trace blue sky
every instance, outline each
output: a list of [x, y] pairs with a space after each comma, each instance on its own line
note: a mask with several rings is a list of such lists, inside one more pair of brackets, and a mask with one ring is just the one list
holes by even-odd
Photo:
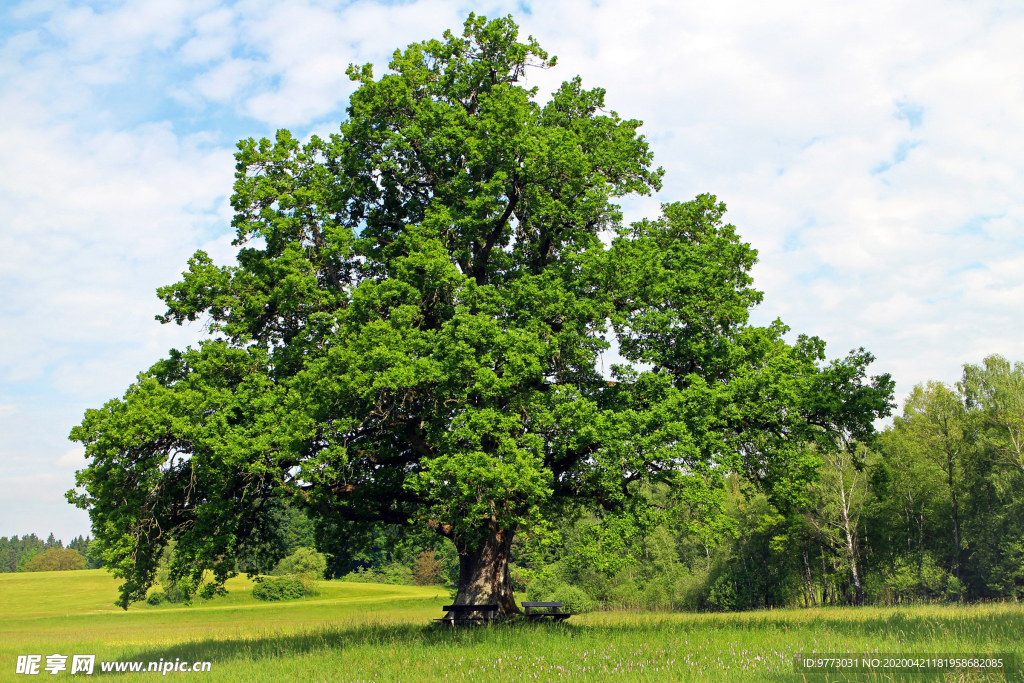
[[894, 373], [900, 397], [925, 379], [956, 381], [962, 364], [996, 353], [1024, 360], [1024, 47], [1024, 6], [1016, 2], [893, 0], [846, 2], [639, 2], [635, 0], [467, 3], [436, 0], [392, 2], [156, 0], [76, 2], [42, 1], [3, 4], [0, 12], [0, 535], [54, 532], [65, 539], [88, 531], [87, 517], [62, 501], [84, 459], [66, 436], [85, 410], [121, 394], [137, 373], [162, 356], [201, 337], [201, 328], [160, 326], [155, 288], [174, 281], [198, 247], [224, 262], [231, 259], [229, 222], [234, 142], [287, 127], [300, 136], [336, 130], [352, 87], [344, 72], [349, 63], [373, 62], [381, 74], [393, 49], [458, 28], [467, 13], [510, 14], [560, 60], [558, 68], [528, 76], [543, 95], [578, 73], [587, 85], [607, 87], [609, 108], [642, 121], [667, 182], [659, 197], [626, 200], [627, 219], [656, 214], [658, 204], [712, 191], [730, 206], [730, 220], [761, 253], [755, 280], [767, 297], [755, 316], [761, 323], [780, 317], [797, 332], [821, 335], [834, 356], [863, 345], [878, 356], [876, 370]]

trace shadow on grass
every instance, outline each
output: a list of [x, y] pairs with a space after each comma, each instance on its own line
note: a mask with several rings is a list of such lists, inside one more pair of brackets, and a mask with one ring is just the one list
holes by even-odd
[[1024, 629], [1024, 614], [979, 615], [974, 619], [955, 614], [907, 614], [899, 611], [877, 614], [844, 611], [831, 614], [823, 611], [813, 615], [778, 615], [768, 612], [713, 616], [617, 612], [615, 623], [528, 622], [521, 619], [489, 626], [453, 628], [449, 626], [381, 623], [327, 624], [297, 633], [271, 633], [255, 630], [251, 637], [234, 639], [202, 639], [163, 648], [149, 649], [131, 655], [134, 660], [155, 661], [159, 659], [222, 662], [241, 659], [252, 661], [363, 647], [378, 647], [407, 650], [412, 648], [443, 649], [488, 645], [512, 652], [531, 652], [539, 635], [548, 646], [571, 641], [576, 645], [619, 641], [646, 642], [681, 640], [700, 632], [719, 633], [727, 640], [736, 638], [741, 632], [779, 635], [784, 640], [797, 639], [827, 631], [840, 638], [851, 638], [851, 642], [874, 641], [880, 643], [897, 639], [905, 653], [926, 648], [935, 650], [955, 639], [959, 651], [971, 641], [980, 643], [1003, 642], [1007, 651], [1020, 651], [1017, 637]]
[[410, 648], [414, 647], [441, 648], [456, 646], [471, 646], [497, 641], [517, 640], [529, 632], [541, 632], [546, 636], [562, 633], [568, 635], [575, 628], [561, 624], [538, 624], [517, 622], [487, 626], [453, 628], [449, 626], [376, 623], [337, 625], [328, 624], [297, 633], [270, 634], [258, 632], [247, 638], [231, 639], [203, 639], [158, 649], [151, 649], [132, 655], [132, 659], [150, 661], [175, 659], [218, 662], [239, 659], [251, 660], [270, 659], [331, 650], [343, 650], [360, 647]]

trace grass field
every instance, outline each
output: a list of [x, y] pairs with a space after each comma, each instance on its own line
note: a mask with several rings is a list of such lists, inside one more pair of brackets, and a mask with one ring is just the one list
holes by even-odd
[[[792, 673], [791, 657], [798, 652], [965, 653], [1008, 652], [1024, 656], [1024, 607], [1008, 604], [962, 607], [940, 606], [890, 608], [783, 610], [730, 614], [680, 614], [608, 612], [577, 616], [562, 624], [510, 624], [479, 628], [439, 628], [431, 625], [449, 596], [444, 588], [325, 582], [317, 598], [281, 603], [261, 603], [251, 597], [251, 583], [241, 577], [229, 581], [230, 595], [187, 607], [135, 605], [126, 613], [113, 605], [117, 582], [101, 570], [0, 575], [0, 680], [30, 680], [15, 673], [17, 655], [52, 655], [96, 654], [96, 677], [151, 680], [164, 677], [157, 673], [100, 673], [99, 661], [210, 661], [210, 672], [166, 674], [172, 679], [255, 682], [304, 681], [312, 682], [488, 680], [505, 681], [566, 679], [584, 681], [803, 681], [804, 677]], [[986, 678], [948, 674], [944, 681], [1004, 680], [1002, 674]], [[873, 675], [865, 680], [902, 680], [885, 675]], [[905, 680], [926, 680], [919, 675]]]

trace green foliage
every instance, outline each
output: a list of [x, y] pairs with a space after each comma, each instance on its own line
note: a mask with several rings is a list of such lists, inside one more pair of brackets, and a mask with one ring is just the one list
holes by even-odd
[[1015, 400], [1024, 372], [1022, 364], [1012, 365], [1000, 356], [990, 356], [979, 366], [965, 365], [963, 379], [955, 388], [933, 382], [919, 386], [909, 395], [904, 411], [880, 443], [882, 457], [875, 469], [876, 492], [870, 524], [878, 529], [874, 535], [892, 543], [880, 543], [876, 562], [886, 579], [884, 585], [886, 600], [1017, 598], [1024, 594], [1024, 575], [1017, 547], [1024, 531], [1024, 510], [1016, 493], [1024, 483], [1024, 472], [1014, 456], [1013, 435], [1020, 408]]
[[418, 585], [437, 585], [443, 583], [445, 574], [443, 563], [438, 559], [436, 551], [427, 549], [421, 552], [416, 558], [415, 564], [412, 569], [414, 582]]
[[150, 591], [146, 599], [147, 604], [154, 606], [158, 606], [163, 603], [168, 601], [166, 594], [162, 591]]
[[592, 611], [598, 607], [597, 602], [592, 599], [582, 590], [574, 586], [565, 583], [555, 586], [544, 601], [557, 601], [563, 603], [563, 610], [575, 613], [583, 613]]
[[70, 549], [76, 550], [86, 558], [87, 568], [93, 569], [102, 567], [102, 561], [100, 544], [94, 540], [87, 536], [84, 537], [80, 535], [69, 543], [67, 547]]
[[102, 544], [98, 539], [89, 540], [87, 547], [87, 563], [89, 569], [95, 569], [104, 567]]
[[442, 576], [446, 583], [450, 585], [457, 585], [459, 578], [460, 564], [459, 553], [453, 542], [449, 539], [445, 538], [441, 538], [438, 544], [439, 548], [440, 561], [442, 565]]
[[264, 601], [276, 601], [297, 599], [307, 595], [307, 587], [297, 577], [291, 576], [265, 577], [254, 585], [252, 592], [254, 598]]
[[164, 548], [159, 560], [156, 578], [163, 589], [163, 595], [167, 602], [190, 604], [201, 583], [201, 578], [197, 581], [192, 575], [180, 576], [175, 576], [173, 566], [177, 543], [171, 540]]
[[34, 534], [28, 534], [21, 537], [15, 536], [9, 538], [0, 536], [0, 573], [22, 571], [25, 565], [34, 557], [45, 550], [45, 543]]
[[549, 567], [548, 570], [541, 573], [533, 578], [528, 585], [526, 589], [526, 596], [528, 601], [546, 601], [545, 596], [550, 595], [556, 587], [564, 583]]
[[323, 578], [327, 567], [326, 557], [312, 548], [297, 548], [295, 552], [280, 561], [272, 573], [276, 575], [302, 575], [318, 579]]
[[710, 585], [708, 592], [707, 603], [710, 608], [715, 611], [731, 611], [737, 608], [739, 604], [736, 587], [733, 580], [730, 576], [724, 574], [718, 576], [714, 582]]
[[898, 604], [947, 599], [957, 599], [961, 597], [962, 589], [959, 581], [946, 569], [940, 566], [932, 554], [921, 554], [916, 557], [896, 557], [892, 566], [885, 569], [874, 587], [875, 599], [884, 604]]
[[269, 501], [267, 512], [258, 519], [259, 523], [238, 547], [236, 567], [240, 571], [244, 571], [253, 576], [270, 572], [280, 560], [294, 553], [301, 548], [311, 548], [315, 546], [315, 530], [314, 523], [302, 508], [288, 500]]
[[192, 599], [196, 593], [196, 587], [191, 577], [182, 577], [182, 578], [162, 585], [168, 602], [175, 603], [191, 604]]
[[562, 602], [564, 610], [579, 613], [591, 611], [597, 608], [598, 603], [593, 599], [582, 589], [564, 582], [552, 574], [548, 573], [540, 576], [530, 583], [527, 589], [527, 600], [539, 602], [557, 601]]
[[45, 571], [56, 571], [83, 570], [87, 568], [86, 558], [76, 550], [67, 549], [54, 545], [24, 563], [20, 570], [28, 572]]
[[[319, 593], [320, 580], [324, 578], [327, 567], [327, 560], [325, 556], [312, 548], [298, 548], [295, 552], [279, 562], [273, 573], [277, 576], [282, 576], [295, 579], [302, 585], [303, 595], [315, 595]], [[208, 584], [208, 588], [216, 588], [217, 584]]]
[[214, 583], [206, 583], [197, 591], [197, 595], [203, 600], [211, 600], [216, 597], [227, 595], [227, 590], [221, 585]]
[[[47, 571], [43, 569], [26, 569], [30, 566], [35, 567], [40, 566], [32, 563], [35, 557], [50, 549], [64, 549], [63, 543], [51, 533], [46, 541], [42, 541], [34, 534], [29, 534], [22, 537], [0, 537], [0, 573], [22, 571]], [[99, 545], [87, 537], [79, 536], [66, 545], [68, 550], [76, 551], [85, 558], [86, 568], [93, 569], [103, 565], [99, 556]], [[63, 566], [78, 568], [79, 562], [74, 556], [65, 553], [58, 556], [62, 559], [57, 563]], [[58, 555], [51, 554], [48, 564], [55, 562]]]
[[391, 563], [376, 569], [362, 568], [339, 578], [343, 581], [366, 583], [376, 583], [394, 585], [414, 585], [413, 570], [408, 566], [397, 563]]

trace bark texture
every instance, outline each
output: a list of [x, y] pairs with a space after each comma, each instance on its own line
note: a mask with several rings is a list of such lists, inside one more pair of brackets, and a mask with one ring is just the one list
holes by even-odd
[[460, 570], [458, 591], [454, 601], [455, 605], [478, 604], [499, 604], [499, 614], [508, 615], [520, 612], [515, 602], [509, 572], [509, 560], [514, 532], [503, 529], [493, 530], [475, 549], [467, 549], [460, 552]]

